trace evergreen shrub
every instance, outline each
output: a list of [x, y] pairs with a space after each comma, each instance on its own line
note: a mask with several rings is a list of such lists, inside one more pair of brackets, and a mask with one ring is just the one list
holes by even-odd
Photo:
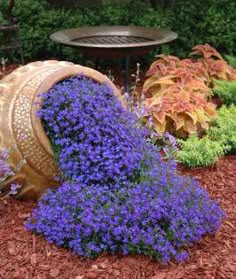
[[224, 155], [224, 149], [220, 142], [210, 140], [209, 137], [206, 136], [200, 139], [199, 139], [197, 135], [192, 135], [191, 137], [186, 140], [177, 140], [180, 145], [180, 149], [177, 154], [177, 159], [183, 163], [185, 165], [190, 168], [201, 167], [205, 167], [211, 165], [212, 165], [218, 161], [219, 157], [220, 157]]
[[[88, 8], [78, 8], [64, 5], [63, 7], [56, 7], [46, 0], [17, 0], [12, 13], [19, 18], [24, 46], [25, 57], [29, 60], [44, 59], [50, 57], [60, 57], [59, 51], [49, 37], [54, 32], [64, 29], [84, 26], [105, 25], [134, 25], [160, 27], [170, 28], [178, 33], [179, 37], [175, 42], [162, 47], [162, 52], [184, 57], [188, 54], [188, 50], [198, 44], [209, 43], [222, 53], [235, 55], [236, 33], [236, 27], [235, 23], [236, 19], [236, 2], [229, 0], [207, 0], [189, 1], [186, 6], [186, 0], [179, 0], [169, 7], [155, 10], [146, 3], [142, 1], [132, 1], [126, 4], [116, 4], [100, 6]], [[66, 58], [76, 60], [78, 55], [76, 55], [67, 48], [63, 48], [64, 54]], [[6, 0], [0, 2], [0, 11], [4, 9]]]
[[235, 154], [236, 150], [236, 108], [233, 104], [229, 107], [223, 106], [218, 111], [218, 116], [212, 124], [205, 137], [199, 138], [195, 135], [192, 136], [185, 141], [183, 140], [178, 140], [180, 148], [176, 153], [176, 158], [188, 167], [192, 168], [197, 167], [202, 167], [211, 165], [217, 162], [218, 159], [225, 154]]
[[221, 143], [224, 146], [226, 153], [235, 154], [236, 152], [236, 105], [232, 105], [228, 107], [224, 106], [220, 108], [218, 112], [218, 116], [211, 127], [208, 132], [209, 136], [213, 141], [217, 141]]
[[215, 94], [218, 95], [225, 105], [229, 105], [233, 104], [236, 105], [236, 80], [231, 81], [219, 80], [214, 80], [214, 89], [213, 89]]

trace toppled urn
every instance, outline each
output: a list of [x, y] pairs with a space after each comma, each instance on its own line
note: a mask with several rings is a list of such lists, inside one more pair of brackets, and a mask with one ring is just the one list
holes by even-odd
[[41, 120], [35, 115], [42, 103], [42, 98], [38, 95], [47, 91], [57, 83], [70, 77], [81, 74], [99, 83], [106, 83], [111, 87], [115, 95], [121, 100], [121, 96], [119, 91], [111, 81], [106, 76], [95, 70], [68, 62], [62, 62], [51, 60], [52, 61], [36, 62], [20, 67], [4, 78], [0, 82], [0, 146], [10, 150], [10, 162], [16, 169], [20, 162], [24, 162], [19, 169], [17, 173], [11, 180], [11, 183], [20, 179], [22, 186], [16, 197], [22, 199], [39, 199], [48, 187], [58, 187], [57, 177], [60, 173], [58, 166], [54, 158], [50, 143], [42, 125]]

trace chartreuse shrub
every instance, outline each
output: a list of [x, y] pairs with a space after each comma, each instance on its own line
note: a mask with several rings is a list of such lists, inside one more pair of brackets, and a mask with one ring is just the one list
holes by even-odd
[[219, 109], [217, 118], [213, 123], [212, 127], [209, 129], [208, 133], [211, 140], [220, 142], [224, 147], [227, 154], [228, 153], [234, 153], [235, 155], [236, 149], [236, 106], [232, 105], [229, 107], [224, 106]]
[[234, 56], [228, 55], [224, 55], [225, 58], [228, 62], [233, 68], [236, 68], [236, 57]]
[[236, 80], [232, 81], [216, 80], [214, 80], [214, 93], [217, 94], [224, 103], [224, 104], [229, 105], [233, 104], [236, 105]]
[[182, 162], [182, 163], [188, 167], [192, 168], [197, 167], [202, 167], [211, 165], [217, 162], [219, 158], [220, 157], [224, 155], [224, 149], [221, 143], [217, 141], [213, 141], [209, 139], [210, 138], [206, 136], [200, 139], [199, 139], [197, 135], [192, 135], [190, 138], [185, 141], [183, 140], [177, 140], [180, 145], [180, 149], [177, 154], [177, 159]]
[[205, 190], [201, 188], [194, 179], [178, 175], [175, 162], [171, 160], [163, 162], [160, 155], [155, 147], [145, 140], [146, 131], [137, 127], [135, 117], [124, 109], [109, 87], [103, 84], [98, 84], [82, 76], [71, 78], [56, 85], [43, 95], [44, 102], [39, 114], [44, 123], [56, 151], [59, 165], [66, 181], [56, 190], [49, 190], [40, 201], [31, 218], [27, 223], [27, 228], [45, 236], [49, 242], [68, 248], [75, 253], [79, 255], [93, 258], [104, 252], [128, 254], [134, 253], [147, 255], [167, 262], [173, 256], [179, 261], [184, 260], [188, 257], [185, 246], [198, 240], [207, 233], [215, 233], [221, 224], [223, 213], [216, 203], [211, 200]]
[[183, 140], [178, 140], [180, 148], [176, 153], [176, 158], [188, 167], [202, 167], [211, 165], [217, 162], [218, 159], [223, 155], [228, 153], [231, 154], [235, 154], [236, 150], [236, 107], [233, 105], [229, 107], [224, 106], [220, 108], [218, 112], [218, 116], [208, 131], [206, 136], [200, 139], [195, 134], [185, 141]]

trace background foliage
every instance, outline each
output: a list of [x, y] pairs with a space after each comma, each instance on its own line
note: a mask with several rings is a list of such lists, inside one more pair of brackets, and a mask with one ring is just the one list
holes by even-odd
[[[162, 52], [169, 53], [180, 56], [186, 56], [186, 53], [195, 45], [202, 43], [209, 43], [223, 53], [235, 55], [236, 51], [234, 47], [236, 43], [236, 2], [228, 0], [198, 0], [190, 1], [178, 0], [168, 7], [154, 9], [144, 1], [139, 0], [128, 3], [122, 3], [118, 1], [112, 4], [107, 4], [102, 7], [98, 6], [86, 8], [69, 6], [52, 5], [53, 1], [41, 0], [17, 0], [14, 8], [13, 14], [19, 18], [21, 26], [21, 31], [24, 43], [25, 56], [28, 60], [43, 59], [55, 57], [59, 57], [59, 51], [55, 49], [55, 45], [51, 42], [49, 37], [52, 33], [61, 29], [83, 26], [106, 25], [136, 25], [162, 27], [169, 27], [178, 33], [179, 37], [174, 43], [167, 45], [162, 48]], [[65, 49], [65, 58], [73, 60], [77, 57], [72, 51]], [[0, 6], [0, 11], [3, 11], [5, 1], [1, 1]], [[2, 17], [0, 14], [0, 23]]]
[[215, 80], [214, 83], [214, 93], [219, 96], [222, 101], [223, 99], [224, 104], [228, 105], [232, 104], [236, 105], [236, 80], [230, 81]]

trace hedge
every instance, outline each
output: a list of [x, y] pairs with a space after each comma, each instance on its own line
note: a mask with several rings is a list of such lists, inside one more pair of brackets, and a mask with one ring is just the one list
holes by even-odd
[[[12, 13], [20, 19], [21, 31], [24, 44], [24, 52], [27, 60], [45, 59], [59, 56], [59, 51], [49, 37], [52, 33], [61, 29], [71, 28], [83, 26], [108, 25], [135, 25], [161, 27], [168, 27], [177, 32], [179, 37], [176, 41], [162, 48], [162, 52], [180, 56], [186, 56], [187, 52], [195, 45], [201, 43], [209, 43], [222, 53], [236, 55], [236, 50], [234, 47], [236, 44], [236, 2], [228, 0], [204, 0], [190, 1], [178, 0], [168, 8], [155, 10], [142, 1], [133, 1], [128, 4], [116, 4], [90, 8], [63, 8], [53, 7], [50, 1], [42, 0], [17, 0]], [[65, 58], [73, 60], [77, 57], [73, 52], [65, 48]], [[4, 1], [0, 2], [0, 10], [3, 10]]]

